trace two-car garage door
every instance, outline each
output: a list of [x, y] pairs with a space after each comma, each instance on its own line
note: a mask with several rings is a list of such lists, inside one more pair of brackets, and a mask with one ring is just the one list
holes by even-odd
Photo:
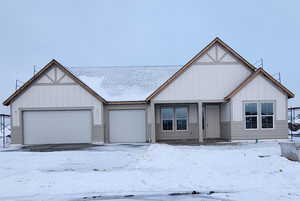
[[141, 110], [135, 109], [137, 110], [130, 109], [132, 110], [113, 110], [109, 111], [109, 142], [112, 143], [137, 143], [146, 142], [146, 131], [145, 110]]
[[23, 111], [23, 124], [24, 144], [53, 144], [76, 143], [91, 143], [92, 123], [91, 111], [87, 110], [50, 110], [46, 111]]

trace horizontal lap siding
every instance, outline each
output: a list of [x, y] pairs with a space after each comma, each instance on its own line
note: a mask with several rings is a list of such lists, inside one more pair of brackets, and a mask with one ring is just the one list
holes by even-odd
[[[155, 120], [156, 124], [155, 125], [156, 137], [158, 141], [161, 140], [175, 140], [194, 139], [198, 139], [199, 135], [198, 114], [197, 104], [159, 104], [155, 106], [155, 112], [156, 116]], [[163, 132], [162, 129], [160, 113], [160, 108], [162, 107], [166, 107], [168, 106], [172, 106], [170, 107], [177, 106], [187, 106], [189, 111], [189, 115], [188, 120], [189, 120], [188, 125], [188, 131], [177, 131]]]
[[241, 121], [235, 121], [231, 122], [231, 139], [233, 140], [262, 139], [286, 139], [288, 136], [288, 124], [287, 120], [278, 120], [274, 122], [275, 129], [260, 130], [262, 129], [254, 130], [245, 130], [244, 127], [244, 123]]

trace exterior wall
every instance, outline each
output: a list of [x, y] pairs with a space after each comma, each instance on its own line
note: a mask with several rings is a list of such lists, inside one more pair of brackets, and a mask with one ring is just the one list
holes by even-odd
[[[189, 68], [173, 81], [155, 97], [152, 99], [156, 101], [169, 100], [200, 100], [205, 102], [207, 100], [221, 100], [232, 91], [243, 81], [251, 74], [250, 70], [242, 64], [237, 61], [232, 57], [224, 50], [216, 47], [212, 47], [210, 51], [206, 54], [199, 58], [199, 60], [191, 66]], [[212, 51], [218, 48], [218, 52], [214, 52]], [[226, 55], [222, 57], [225, 51]]]
[[[190, 104], [181, 104], [177, 103], [179, 104], [156, 104], [155, 107], [155, 132], [157, 141], [170, 140], [187, 140], [189, 139], [198, 140], [199, 136], [199, 132], [198, 113], [198, 105], [189, 103]], [[187, 106], [188, 108], [188, 131], [170, 131], [164, 132], [166, 131], [162, 131], [161, 119], [160, 114], [160, 109], [161, 107], [165, 107], [168, 106]]]
[[229, 102], [225, 103], [222, 103], [220, 107], [221, 109], [221, 119], [220, 117], [221, 125], [221, 138], [226, 140], [230, 140], [231, 138], [231, 103]]
[[104, 138], [103, 117], [102, 119], [103, 104], [93, 96], [89, 94], [86, 90], [72, 80], [67, 78], [59, 69], [54, 70], [54, 68], [45, 75], [38, 80], [22, 94], [15, 100], [11, 104], [12, 126], [12, 142], [16, 144], [23, 144], [22, 123], [22, 109], [65, 109], [90, 108], [93, 113], [93, 126], [92, 141], [96, 143], [103, 142]]
[[[231, 140], [248, 139], [260, 139], [283, 138], [287, 138], [288, 136], [287, 107], [288, 109], [287, 95], [271, 83], [271, 82], [261, 75], [259, 75], [240, 91], [231, 99], [232, 112], [231, 133]], [[261, 120], [262, 119], [258, 118], [258, 130], [245, 130], [244, 107], [245, 101], [272, 101], [274, 104], [274, 129], [261, 129]]]
[[152, 141], [149, 139], [151, 138], [149, 128], [149, 124], [150, 126], [152, 125], [148, 122], [150, 121], [149, 114], [149, 106], [145, 104], [133, 104], [128, 105], [104, 105], [104, 131], [105, 129], [104, 141], [107, 143], [109, 143], [109, 111], [114, 110], [131, 110], [140, 109], [145, 110], [146, 118], [146, 123], [145, 121], [146, 127], [146, 141], [148, 142]]

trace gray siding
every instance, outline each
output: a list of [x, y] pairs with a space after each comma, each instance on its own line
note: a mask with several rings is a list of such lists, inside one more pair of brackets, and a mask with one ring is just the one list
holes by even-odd
[[[157, 141], [170, 140], [184, 140], [193, 139], [197, 140], [199, 137], [198, 113], [198, 105], [196, 104], [159, 104], [155, 106], [155, 129], [156, 137]], [[188, 130], [186, 131], [175, 131], [177, 130], [172, 131], [168, 131], [166, 132], [162, 131], [162, 128], [160, 114], [160, 109], [161, 107], [165, 107], [168, 106], [187, 106], [188, 108], [188, 116], [189, 114], [188, 121]]]
[[20, 126], [12, 126], [11, 129], [11, 136], [12, 144], [23, 144], [23, 139], [22, 130]]
[[221, 124], [221, 139], [227, 140], [231, 140], [231, 122], [229, 121], [222, 121]]
[[248, 130], [244, 129], [244, 122], [242, 121], [232, 121], [231, 124], [231, 140], [243, 140], [262, 139], [284, 139], [288, 138], [288, 124], [287, 120], [276, 120], [275, 122], [274, 129], [269, 129], [261, 130], [263, 129], [252, 130]]

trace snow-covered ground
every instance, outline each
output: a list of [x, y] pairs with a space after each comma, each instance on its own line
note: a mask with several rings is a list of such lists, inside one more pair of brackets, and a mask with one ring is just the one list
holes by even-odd
[[[101, 146], [84, 150], [72, 151], [46, 152], [6, 151], [0, 151], [0, 201], [23, 200], [89, 200], [82, 197], [101, 196], [136, 194], [140, 195], [155, 194], [165, 194], [173, 192], [198, 191], [203, 192], [216, 191], [211, 196], [220, 200], [253, 201], [277, 200], [275, 201], [291, 200], [300, 201], [300, 163], [290, 161], [280, 156], [280, 148], [277, 141], [266, 141], [257, 143], [249, 142], [239, 143], [238, 145], [198, 146], [175, 146], [160, 144], [146, 145], [142, 146], [114, 145]], [[181, 198], [170, 198], [170, 200], [193, 200], [190, 196]], [[203, 198], [194, 200], [208, 200]], [[131, 200], [144, 200], [140, 198]], [[167, 198], [157, 200], [168, 200]]]

